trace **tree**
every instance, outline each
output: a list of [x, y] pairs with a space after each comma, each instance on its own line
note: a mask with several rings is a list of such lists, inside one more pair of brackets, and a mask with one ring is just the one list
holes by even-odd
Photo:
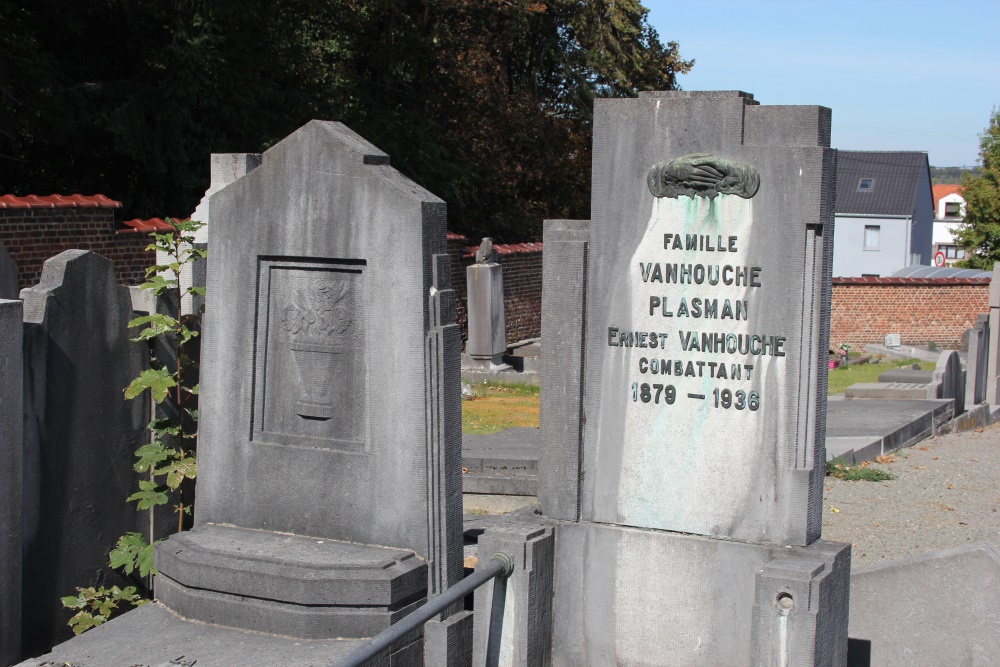
[[589, 217], [590, 145], [593, 98], [635, 95], [638, 90], [676, 88], [676, 76], [693, 64], [680, 58], [676, 43], [662, 44], [639, 0], [342, 0], [212, 0], [0, 0], [0, 77], [0, 190], [13, 193], [100, 192], [125, 202], [125, 216], [158, 217], [189, 214], [207, 187], [210, 152], [261, 152], [312, 118], [342, 121], [391, 155], [394, 166], [449, 203], [449, 228], [475, 239], [482, 234], [508, 240], [539, 239], [543, 217]]
[[960, 264], [966, 268], [992, 270], [994, 263], [1000, 261], [1000, 110], [993, 108], [988, 126], [980, 138], [980, 151], [979, 168], [976, 174], [965, 174], [962, 179], [962, 195], [966, 202], [966, 213], [964, 223], [957, 233], [958, 242], [966, 249], [967, 259]]

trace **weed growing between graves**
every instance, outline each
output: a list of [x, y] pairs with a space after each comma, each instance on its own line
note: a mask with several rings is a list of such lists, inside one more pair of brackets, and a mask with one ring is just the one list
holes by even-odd
[[[192, 512], [190, 503], [186, 504], [182, 482], [196, 478], [197, 464], [194, 452], [197, 434], [198, 411], [190, 406], [200, 387], [188, 383], [196, 364], [184, 348], [199, 333], [195, 328], [201, 319], [203, 307], [193, 314], [182, 315], [180, 305], [184, 296], [205, 295], [204, 287], [180, 287], [180, 275], [183, 267], [207, 256], [205, 250], [194, 247], [194, 234], [203, 224], [195, 221], [166, 219], [173, 231], [150, 234], [154, 241], [145, 249], [167, 254], [169, 262], [146, 269], [147, 280], [140, 288], [153, 292], [157, 302], [176, 304], [176, 313], [153, 313], [133, 319], [128, 328], [142, 328], [134, 341], [148, 341], [160, 352], [151, 356], [151, 368], [142, 372], [124, 391], [126, 400], [144, 396], [147, 390], [155, 403], [164, 406], [149, 424], [151, 439], [136, 450], [135, 471], [148, 474], [148, 479], [139, 482], [139, 490], [127, 498], [127, 502], [135, 502], [137, 511], [150, 510], [150, 538], [153, 534], [152, 508], [170, 503], [171, 493], [176, 498], [177, 532], [182, 530], [184, 517]], [[77, 635], [108, 620], [121, 604], [139, 606], [148, 600], [133, 587], [77, 588], [79, 594], [62, 598], [63, 606], [78, 612], [67, 622]], [[121, 537], [109, 556], [109, 565], [130, 577], [136, 571], [142, 579], [156, 573], [153, 564], [154, 543], [148, 543], [141, 533], [132, 532]], [[151, 586], [147, 586], [148, 595], [152, 597]]]
[[514, 427], [539, 427], [539, 386], [487, 382], [472, 386], [473, 394], [464, 398], [462, 408], [463, 434], [487, 434]]
[[865, 461], [858, 465], [853, 466], [849, 465], [842, 459], [837, 459], [826, 462], [827, 475], [836, 477], [846, 481], [868, 481], [872, 482], [893, 480], [894, 476], [881, 470], [869, 467], [869, 462]]

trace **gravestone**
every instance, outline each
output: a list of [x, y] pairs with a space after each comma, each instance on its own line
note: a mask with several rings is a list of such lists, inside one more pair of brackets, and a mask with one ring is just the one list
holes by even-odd
[[[547, 372], [557, 376], [543, 380], [542, 414], [543, 450], [539, 466], [557, 464], [558, 472], [540, 469], [540, 508], [556, 520], [553, 665], [644, 664], [725, 665], [771, 664], [844, 665], [850, 546], [821, 541], [821, 523], [832, 240], [835, 152], [829, 149], [830, 110], [817, 106], [760, 107], [749, 94], [734, 91], [711, 93], [641, 93], [638, 99], [599, 100], [595, 105], [592, 221], [575, 229], [562, 224], [557, 239], [575, 259], [570, 272], [586, 271], [586, 294], [570, 278], [562, 295], [546, 286], [547, 307], [578, 312], [560, 314], [558, 328], [542, 328]], [[551, 338], [585, 341], [581, 383], [578, 353], [550, 342]], [[581, 392], [572, 396], [545, 393], [562, 381]], [[583, 424], [580, 429], [552, 427], [549, 423]]]
[[0, 462], [0, 577], [0, 665], [15, 664], [21, 658], [21, 611], [22, 589], [21, 579], [22, 563], [21, 544], [22, 522], [22, 390], [22, 305], [20, 301], [0, 300]]
[[988, 326], [990, 331], [994, 332], [989, 348], [987, 363], [985, 401], [991, 405], [1000, 404], [1000, 263], [995, 263], [991, 279], [989, 291], [989, 319]]
[[[302, 638], [369, 638], [462, 578], [460, 350], [445, 238], [445, 203], [390, 168], [388, 156], [339, 123], [313, 121], [265, 152], [261, 166], [212, 196], [209, 227], [208, 308], [202, 353], [201, 412], [195, 527], [156, 547], [157, 598], [182, 617], [221, 625]], [[469, 614], [460, 611], [440, 620], [434, 635], [448, 642], [469, 628]], [[413, 664], [421, 659], [420, 637], [410, 636], [394, 648], [394, 663]]]
[[[989, 326], [989, 314], [977, 315], [975, 325], [966, 332], [969, 341], [967, 358], [965, 396], [966, 405], [970, 408], [983, 402], [986, 398], [987, 376], [991, 332]], [[956, 405], [956, 415], [960, 412]]]
[[474, 360], [492, 367], [503, 365], [503, 356], [507, 349], [504, 309], [503, 268], [497, 261], [491, 238], [484, 238], [476, 254], [475, 262], [466, 268], [468, 315], [468, 329], [467, 354]]
[[139, 474], [133, 470], [134, 450], [147, 439], [148, 407], [144, 400], [125, 400], [122, 390], [148, 366], [148, 346], [131, 341], [127, 325], [133, 314], [128, 288], [117, 284], [113, 262], [89, 251], [67, 250], [44, 262], [40, 284], [21, 291], [24, 311], [24, 437], [23, 524], [24, 545], [23, 588], [31, 594], [23, 597], [24, 652], [32, 656], [73, 635], [66, 624], [72, 613], [61, 606], [59, 597], [73, 595], [77, 587], [127, 585], [133, 584], [107, 566], [109, 552], [126, 532], [148, 532], [148, 518], [125, 499], [137, 490]]
[[0, 299], [17, 299], [19, 291], [18, 288], [18, 271], [16, 265], [9, 255], [2, 241], [0, 241]]

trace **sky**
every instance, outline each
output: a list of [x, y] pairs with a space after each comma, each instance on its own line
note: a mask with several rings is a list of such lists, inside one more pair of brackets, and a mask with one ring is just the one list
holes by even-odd
[[816, 104], [832, 108], [832, 147], [841, 149], [928, 151], [931, 166], [973, 166], [978, 162], [979, 140], [994, 107], [1000, 108], [1000, 0], [890, 1], [831, 0], [826, 2], [741, 1], [643, 0], [643, 5], [650, 9], [649, 22], [659, 33], [661, 42], [678, 41], [681, 58], [696, 60], [691, 72], [678, 78], [683, 90], [744, 90], [763, 105]]

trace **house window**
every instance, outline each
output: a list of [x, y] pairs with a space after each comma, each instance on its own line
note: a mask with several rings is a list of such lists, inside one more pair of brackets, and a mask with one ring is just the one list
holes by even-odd
[[858, 191], [872, 191], [874, 184], [874, 178], [860, 178], [858, 186]]
[[945, 205], [944, 216], [947, 218], [957, 218], [961, 216], [960, 202], [946, 202]]
[[878, 250], [880, 245], [880, 225], [865, 225], [864, 232], [864, 250]]
[[939, 250], [944, 252], [946, 259], [965, 259], [965, 253], [964, 248], [961, 248], [954, 245], [948, 245], [946, 246], [940, 246]]

